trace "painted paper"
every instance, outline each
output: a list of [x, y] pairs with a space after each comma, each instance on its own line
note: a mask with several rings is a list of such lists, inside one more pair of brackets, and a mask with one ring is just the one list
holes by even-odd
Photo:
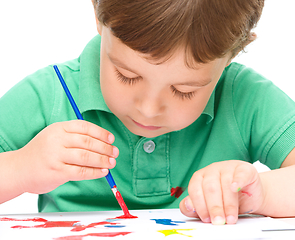
[[168, 240], [177, 239], [205, 239], [253, 239], [257, 238], [262, 239], [269, 239], [264, 237], [266, 233], [261, 230], [270, 227], [275, 220], [270, 218], [241, 218], [236, 225], [213, 226], [212, 224], [204, 223], [197, 219], [188, 218], [181, 214], [179, 209], [169, 209], [165, 210], [146, 210], [130, 211], [131, 214], [138, 217], [129, 219], [117, 218], [122, 215], [122, 211], [93, 212], [75, 213], [45, 213], [33, 214], [0, 216], [0, 239], [7, 240], [23, 239], [34, 240], [71, 240], [106, 239], [141, 239], [151, 239], [155, 240], [162, 239]]

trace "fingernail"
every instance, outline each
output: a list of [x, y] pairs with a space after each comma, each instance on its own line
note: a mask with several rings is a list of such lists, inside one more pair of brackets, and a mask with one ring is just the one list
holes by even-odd
[[101, 169], [101, 172], [105, 174], [106, 173], [110, 170], [106, 169]]
[[109, 134], [108, 137], [109, 144], [110, 142], [112, 144], [113, 143], [115, 139], [113, 135], [111, 134]]
[[118, 157], [119, 153], [119, 149], [117, 147], [113, 146], [113, 155], [114, 157]]
[[210, 223], [211, 222], [211, 218], [209, 217], [205, 219], [202, 221], [205, 223]]
[[187, 211], [191, 212], [195, 212], [195, 210], [191, 201], [188, 197], [185, 201], [185, 206], [187, 210]]
[[224, 225], [226, 223], [224, 218], [220, 216], [216, 216], [213, 220], [212, 223], [215, 225]]
[[236, 219], [233, 215], [229, 215], [228, 217], [227, 215], [226, 222], [228, 224], [232, 224], [236, 223]]
[[237, 185], [239, 184], [235, 182], [233, 183], [232, 184], [232, 190], [236, 192], [239, 192], [241, 189], [242, 188]]
[[252, 212], [253, 212], [252, 208], [251, 210], [245, 212], [242, 214], [248, 214]]
[[117, 161], [113, 158], [109, 158], [109, 164], [110, 162], [111, 166], [115, 166], [116, 162]]

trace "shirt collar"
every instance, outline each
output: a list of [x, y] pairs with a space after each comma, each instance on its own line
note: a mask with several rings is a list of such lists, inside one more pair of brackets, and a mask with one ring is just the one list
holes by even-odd
[[107, 106], [103, 98], [100, 86], [100, 44], [101, 40], [100, 35], [95, 36], [87, 45], [80, 56], [80, 70], [79, 93], [79, 106], [82, 113], [87, 111], [94, 110], [99, 110], [109, 112], [111, 112]]
[[207, 124], [211, 122], [214, 118], [214, 113], [215, 97], [215, 87], [214, 89], [205, 108], [202, 113], [202, 115], [207, 115], [207, 117], [208, 117], [206, 122]]
[[[83, 51], [80, 57], [80, 71], [79, 94], [79, 107], [82, 113], [87, 111], [94, 110], [98, 110], [102, 111], [111, 112], [105, 102], [103, 98], [100, 86], [100, 47], [101, 39], [100, 35], [96, 35], [87, 45]], [[208, 117], [207, 124], [211, 122], [214, 118], [215, 91], [214, 89], [204, 110], [203, 111], [202, 115], [207, 115]]]

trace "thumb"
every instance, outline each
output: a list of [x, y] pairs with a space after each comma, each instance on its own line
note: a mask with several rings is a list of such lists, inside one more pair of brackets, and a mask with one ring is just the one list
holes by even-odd
[[253, 184], [253, 183], [257, 181], [258, 177], [258, 173], [256, 169], [253, 165], [249, 163], [244, 162], [236, 166], [236, 168], [234, 174], [232, 183], [230, 189], [234, 192], [238, 192]]
[[196, 212], [191, 199], [190, 196], [185, 197], [180, 203], [179, 206], [180, 210], [182, 213], [183, 214], [188, 217], [193, 217], [197, 218], [198, 216], [198, 214]]

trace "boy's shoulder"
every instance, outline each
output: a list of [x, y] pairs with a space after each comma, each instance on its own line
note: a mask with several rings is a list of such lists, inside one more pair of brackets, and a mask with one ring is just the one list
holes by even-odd
[[[42, 68], [27, 76], [21, 81], [12, 88], [12, 90], [25, 88], [34, 86], [34, 88], [42, 91], [43, 88], [46, 92], [49, 92], [45, 90], [49, 87], [54, 87], [58, 81], [56, 81], [57, 76], [54, 70], [53, 65], [55, 65], [56, 64], [52, 64]], [[58, 67], [63, 76], [67, 82], [71, 79], [73, 80], [73, 75], [75, 75], [80, 71], [80, 67], [79, 58], [77, 59], [71, 60], [63, 63], [57, 64]]]
[[228, 67], [226, 67], [220, 79], [220, 83], [217, 83], [223, 88], [223, 93], [226, 92], [231, 95], [236, 99], [238, 98], [242, 98], [249, 94], [250, 95], [258, 97], [263, 97], [266, 92], [269, 91], [269, 93], [276, 93], [283, 94], [281, 90], [270, 80], [264, 76], [253, 69], [245, 66], [245, 65], [236, 62], [232, 62]]
[[226, 67], [223, 73], [223, 77], [225, 78], [227, 82], [231, 82], [234, 84], [238, 84], [242, 81], [246, 83], [253, 83], [262, 81], [271, 82], [261, 74], [255, 71], [255, 70], [240, 63], [234, 62], [233, 62], [227, 67]]

